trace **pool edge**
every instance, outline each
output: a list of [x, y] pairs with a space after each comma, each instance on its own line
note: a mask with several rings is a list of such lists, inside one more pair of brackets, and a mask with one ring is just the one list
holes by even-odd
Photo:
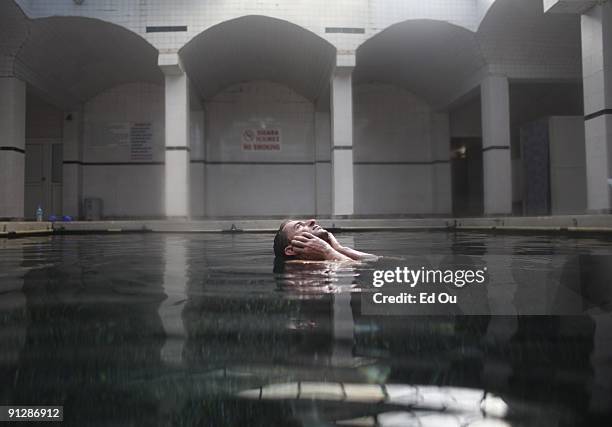
[[[338, 232], [405, 231], [442, 231], [453, 232], [460, 231], [473, 232], [531, 234], [605, 234], [612, 233], [612, 215], [602, 214], [600, 215], [582, 215], [539, 217], [494, 217], [472, 218], [352, 218], [322, 219], [318, 222], [325, 228]], [[126, 220], [58, 222], [0, 222], [0, 238], [13, 238], [57, 234], [101, 234], [153, 232], [160, 233], [274, 233], [281, 221], [277, 219], [236, 219], [234, 220]]]

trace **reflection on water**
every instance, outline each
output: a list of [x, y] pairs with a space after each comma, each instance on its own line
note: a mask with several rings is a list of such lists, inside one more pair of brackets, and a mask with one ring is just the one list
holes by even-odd
[[161, 359], [170, 364], [180, 364], [182, 360], [185, 337], [185, 330], [182, 316], [183, 306], [187, 299], [186, 292], [188, 271], [186, 261], [187, 249], [182, 238], [173, 238], [169, 236], [164, 243], [164, 256], [165, 264], [163, 280], [163, 291], [167, 297], [160, 306], [158, 311], [162, 322], [166, 338], [161, 351]]
[[[459, 425], [538, 426], [609, 425], [612, 405], [612, 319], [610, 313], [610, 242], [605, 240], [463, 234], [394, 232], [340, 235], [344, 244], [396, 259], [383, 260], [381, 265], [273, 264], [272, 235], [169, 235], [155, 234], [59, 236], [0, 241], [0, 404], [64, 404], [66, 425], [379, 425]], [[370, 280], [373, 268], [397, 265], [397, 257], [410, 264], [436, 267], [472, 263], [489, 266], [491, 282], [507, 284], [498, 292], [480, 291], [472, 296], [481, 299], [492, 312], [507, 315], [465, 316], [460, 315], [364, 316], [361, 310], [361, 293]], [[534, 300], [577, 314], [570, 316], [517, 316]]]
[[337, 425], [356, 426], [398, 426], [413, 425], [424, 426], [428, 425], [467, 426], [482, 425], [482, 420], [487, 420], [489, 425], [508, 426], [509, 424], [501, 420], [507, 413], [508, 407], [502, 399], [485, 391], [465, 388], [431, 386], [358, 384], [323, 382], [295, 382], [297, 383], [267, 385], [256, 389], [242, 391], [238, 395], [246, 399], [269, 400], [285, 399], [330, 401], [347, 403], [382, 404], [392, 407], [401, 407], [402, 411], [384, 412], [375, 415], [335, 421]]

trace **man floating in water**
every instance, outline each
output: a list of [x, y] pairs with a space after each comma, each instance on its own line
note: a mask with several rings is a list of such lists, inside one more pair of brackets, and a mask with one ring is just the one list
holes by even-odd
[[274, 243], [274, 251], [277, 258], [288, 260], [290, 259], [318, 261], [351, 261], [376, 260], [378, 257], [374, 255], [358, 251], [352, 248], [341, 245], [337, 240], [334, 235], [320, 226], [313, 218], [309, 220], [288, 220], [283, 222], [280, 226], [275, 236]]

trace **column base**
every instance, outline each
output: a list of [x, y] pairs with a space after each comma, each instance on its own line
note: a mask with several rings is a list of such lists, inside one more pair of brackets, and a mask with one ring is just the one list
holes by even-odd
[[331, 214], [333, 215], [329, 216], [329, 219], [354, 219], [355, 217], [355, 215], [335, 215]]
[[589, 215], [597, 215], [612, 214], [612, 208], [608, 208], [610, 209], [587, 209], [584, 214]]
[[482, 215], [482, 217], [487, 218], [502, 218], [507, 217], [522, 216], [520, 215], [515, 215], [511, 212], [507, 212], [509, 213], [486, 213]]
[[190, 220], [191, 218], [187, 216], [166, 216], [165, 215], [164, 220], [171, 221], [176, 221], [185, 222]]

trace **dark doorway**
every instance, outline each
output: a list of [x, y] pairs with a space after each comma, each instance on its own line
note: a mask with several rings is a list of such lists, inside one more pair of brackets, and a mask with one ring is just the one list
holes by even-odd
[[483, 215], [483, 174], [482, 143], [481, 138], [451, 138], [451, 162], [452, 184], [453, 213], [456, 217], [479, 216]]

